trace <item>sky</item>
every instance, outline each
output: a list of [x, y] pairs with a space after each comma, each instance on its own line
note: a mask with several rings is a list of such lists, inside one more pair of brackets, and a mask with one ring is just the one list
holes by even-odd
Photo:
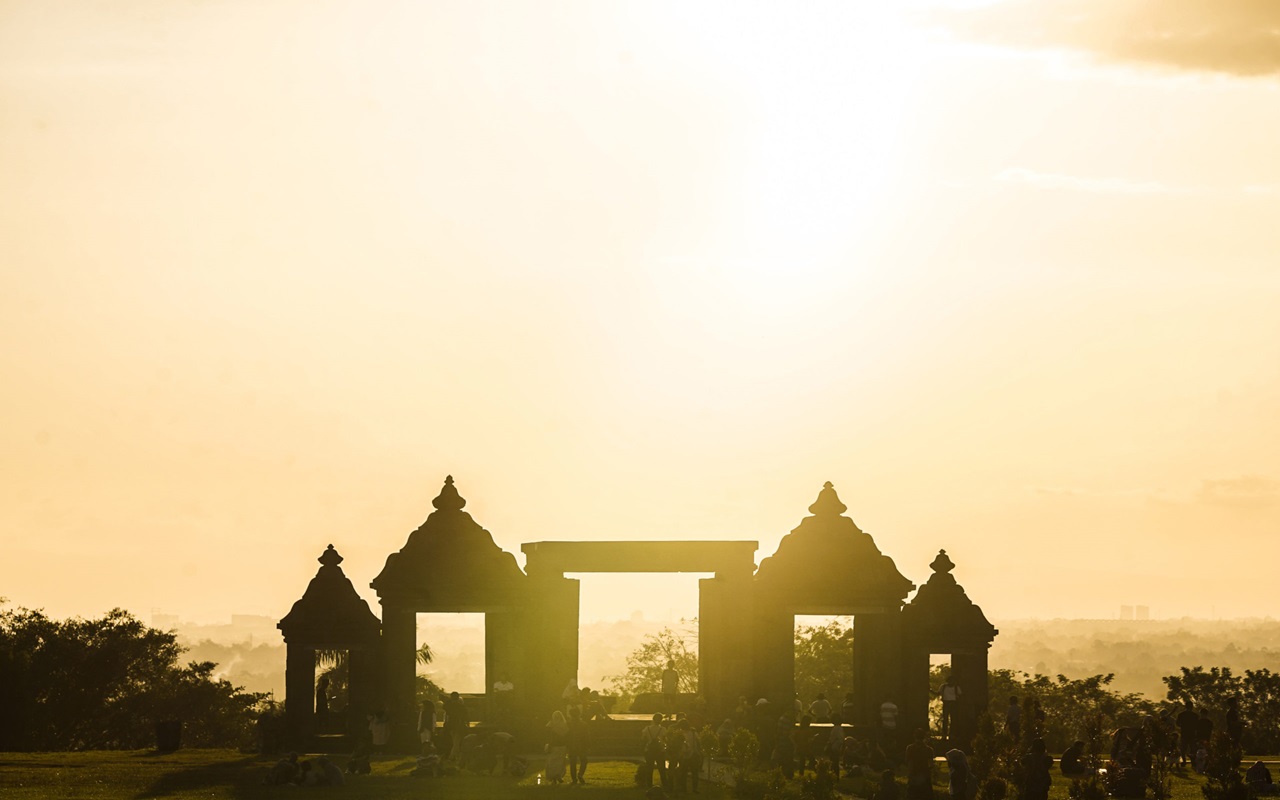
[[[803, 517], [824, 481], [832, 481], [853, 518], [916, 584], [940, 547], [957, 563], [956, 576], [989, 617], [1116, 617], [1122, 604], [1148, 604], [1154, 617], [1277, 615], [1268, 569], [1280, 554], [1280, 147], [1280, 5], [1264, 0], [1021, 0], [950, 2], [400, 2], [0, 0], [0, 597], [57, 615], [97, 615], [113, 607], [214, 621], [238, 612], [284, 616], [333, 542], [360, 592], [426, 516], [446, 474], [452, 474], [475, 519], [512, 553], [531, 540], [755, 539], [762, 559]], [[695, 599], [694, 577], [586, 578], [583, 618], [629, 617], [646, 586]]]

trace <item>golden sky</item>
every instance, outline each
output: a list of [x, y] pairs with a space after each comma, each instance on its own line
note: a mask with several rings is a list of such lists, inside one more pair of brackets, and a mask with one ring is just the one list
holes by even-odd
[[[361, 591], [422, 519], [447, 472], [502, 547], [546, 539], [747, 538], [767, 556], [830, 479], [858, 522], [917, 584], [940, 546], [958, 563], [957, 576], [989, 616], [1115, 616], [1120, 604], [1150, 604], [1154, 616], [1276, 615], [1269, 578], [1280, 533], [1280, 5], [1264, 0], [1005, 0], [1001, 2], [392, 2], [0, 0], [0, 533], [0, 596], [57, 614], [98, 614], [113, 606], [215, 620], [235, 612], [284, 615], [332, 541]], [[627, 615], [636, 597], [596, 580], [592, 613]]]

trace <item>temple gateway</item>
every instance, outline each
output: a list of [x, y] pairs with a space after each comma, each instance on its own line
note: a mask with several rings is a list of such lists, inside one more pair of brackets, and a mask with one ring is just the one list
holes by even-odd
[[[393, 745], [416, 750], [416, 614], [482, 612], [485, 623], [485, 687], [505, 675], [517, 688], [511, 701], [511, 719], [542, 720], [560, 703], [561, 689], [578, 674], [579, 582], [565, 573], [614, 572], [698, 572], [714, 574], [701, 580], [698, 621], [699, 686], [710, 719], [723, 719], [741, 697], [769, 699], [773, 708], [791, 710], [794, 695], [794, 632], [796, 615], [853, 615], [856, 633], [850, 654], [856, 715], [848, 724], [874, 728], [886, 700], [899, 707], [899, 728], [928, 728], [930, 655], [949, 654], [953, 684], [960, 687], [962, 700], [951, 724], [951, 741], [966, 742], [973, 736], [978, 712], [986, 709], [988, 650], [997, 632], [951, 574], [955, 566], [943, 550], [931, 564], [932, 574], [918, 589], [849, 517], [832, 484], [826, 483], [800, 524], [782, 539], [776, 552], [755, 565], [755, 541], [532, 542], [522, 545], [525, 568], [464, 510], [466, 502], [448, 476], [429, 516], [371, 582], [382, 606], [379, 620], [340, 568], [342, 558], [331, 544], [319, 558], [321, 566], [302, 597], [278, 624], [287, 644], [285, 715], [292, 740], [304, 744], [317, 734], [316, 653], [345, 653], [348, 665], [348, 709], [340, 733], [363, 733], [367, 712], [384, 711], [392, 727]], [[472, 698], [484, 723], [484, 698]]]

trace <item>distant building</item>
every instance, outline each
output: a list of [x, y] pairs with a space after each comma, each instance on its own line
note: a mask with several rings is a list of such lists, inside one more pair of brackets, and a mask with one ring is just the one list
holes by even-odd
[[175, 614], [169, 614], [153, 611], [151, 617], [151, 627], [162, 630], [172, 630], [179, 626], [179, 617]]
[[1149, 607], [1145, 605], [1138, 605], [1135, 609], [1135, 620], [1149, 620], [1150, 618]]
[[1134, 620], [1134, 610], [1133, 606], [1127, 605], [1121, 605], [1120, 610], [1120, 620]]

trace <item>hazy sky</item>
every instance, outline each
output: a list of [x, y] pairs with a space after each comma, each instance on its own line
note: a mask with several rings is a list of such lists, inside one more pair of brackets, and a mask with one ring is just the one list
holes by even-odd
[[[1120, 604], [1150, 604], [1154, 615], [1277, 615], [1270, 575], [1280, 554], [1280, 4], [1264, 0], [1007, 0], [1003, 2], [344, 2], [0, 0], [0, 534], [0, 597], [57, 614], [98, 614], [114, 606], [215, 620], [236, 612], [284, 615], [332, 542], [361, 591], [423, 518], [447, 473], [503, 548], [543, 539], [756, 538], [767, 556], [830, 479], [858, 522], [917, 584], [940, 546], [950, 552], [960, 581], [990, 616], [1115, 616]], [[589, 615], [628, 614], [642, 583], [593, 578]]]

